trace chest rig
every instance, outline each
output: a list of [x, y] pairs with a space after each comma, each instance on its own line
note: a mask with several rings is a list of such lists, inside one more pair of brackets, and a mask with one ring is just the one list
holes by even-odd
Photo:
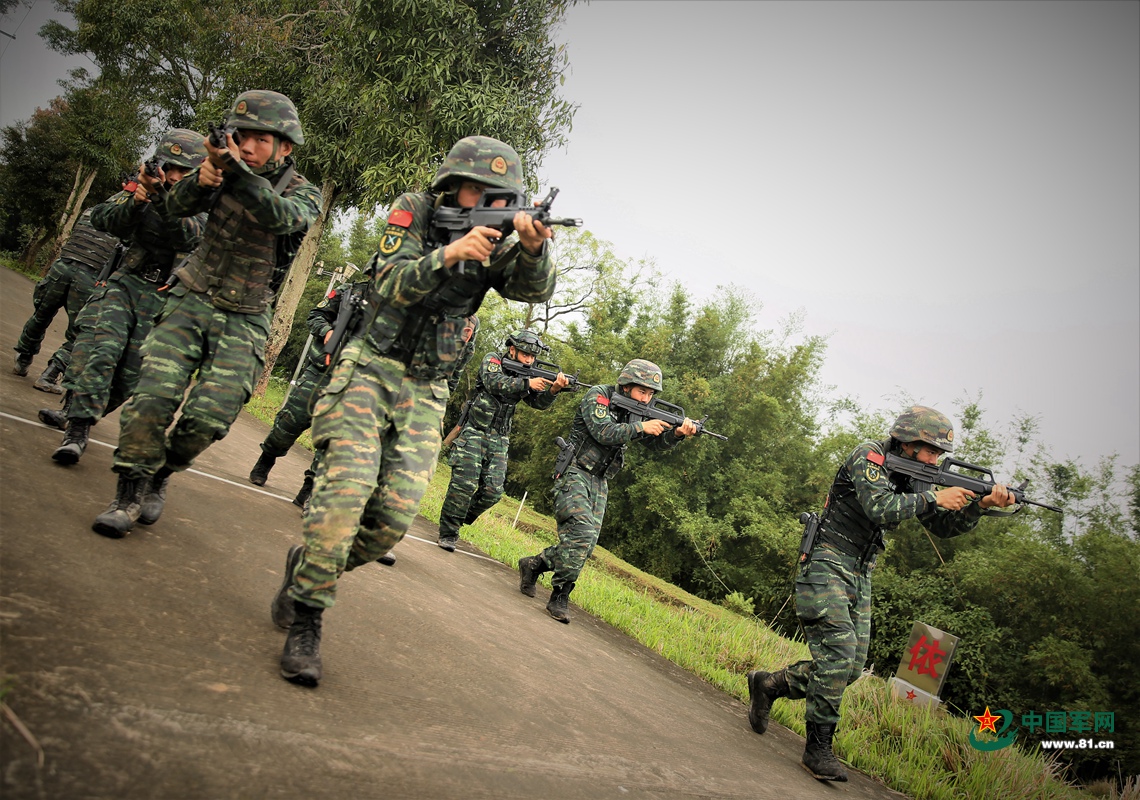
[[[201, 244], [176, 271], [177, 277], [193, 291], [209, 294], [213, 306], [226, 311], [250, 314], [261, 313], [273, 302], [281, 276], [278, 271], [281, 249], [279, 239], [285, 238], [272, 233], [254, 217], [234, 195], [223, 187], [209, 216]], [[272, 187], [274, 192], [282, 196], [304, 181], [289, 164]]]
[[63, 247], [60, 257], [79, 263], [97, 272], [101, 269], [114, 252], [118, 239], [112, 235], [96, 230], [90, 223], [91, 213], [89, 209], [80, 217]]

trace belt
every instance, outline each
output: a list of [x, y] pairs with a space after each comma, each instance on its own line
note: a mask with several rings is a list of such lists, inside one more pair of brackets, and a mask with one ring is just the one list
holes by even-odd
[[133, 273], [138, 277], [148, 282], [156, 284], [161, 284], [166, 282], [169, 272], [160, 266], [155, 266], [148, 269], [140, 269]]

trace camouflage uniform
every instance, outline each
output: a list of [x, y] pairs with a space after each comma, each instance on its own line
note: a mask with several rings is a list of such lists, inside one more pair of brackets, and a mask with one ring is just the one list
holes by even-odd
[[961, 512], [938, 508], [931, 485], [884, 470], [884, 456], [889, 452], [900, 453], [898, 441], [924, 441], [948, 451], [952, 448], [953, 432], [944, 416], [924, 407], [915, 407], [899, 418], [920, 417], [933, 424], [936, 435], [907, 438], [897, 421], [890, 440], [860, 444], [840, 467], [830, 489], [813, 550], [798, 573], [795, 588], [798, 615], [813, 659], [797, 662], [776, 673], [750, 672], [749, 687], [753, 705], [749, 717], [755, 731], [763, 734], [771, 701], [779, 697], [807, 698], [806, 717], [809, 733], [804, 763], [816, 778], [846, 781], [846, 773], [831, 754], [831, 738], [840, 717], [840, 706], [845, 687], [861, 676], [870, 640], [871, 606], [871, 571], [883, 546], [882, 532], [895, 529], [904, 520], [915, 518], [932, 534], [947, 539], [973, 530], [983, 514], [977, 496]]
[[[170, 193], [168, 208], [179, 217], [209, 212], [201, 245], [176, 269], [165, 305], [143, 349], [144, 367], [135, 393], [123, 409], [113, 469], [120, 475], [119, 498], [96, 522], [95, 531], [110, 536], [122, 536], [132, 528], [143, 492], [164, 494], [170, 472], [186, 470], [200, 453], [225, 436], [251, 394], [262, 367], [276, 293], [308, 228], [319, 214], [320, 190], [295, 171], [291, 155], [254, 169], [225, 153], [225, 182], [216, 189], [198, 183], [199, 168], [189, 173]], [[240, 94], [230, 119], [237, 129], [269, 130], [298, 144], [303, 141], [292, 102], [278, 93], [257, 90]], [[166, 433], [181, 405], [181, 413], [172, 430]]]
[[169, 208], [169, 192], [161, 194], [149, 203], [137, 203], [132, 193], [123, 191], [93, 209], [92, 220], [95, 227], [113, 234], [130, 243], [118, 268], [96, 292], [79, 317], [72, 363], [66, 372], [62, 384], [70, 393], [67, 418], [96, 421], [127, 401], [137, 384], [141, 361], [140, 350], [164, 301], [159, 289], [166, 284], [175, 263], [196, 247], [202, 235], [205, 213], [182, 219]]
[[447, 460], [453, 470], [439, 519], [439, 537], [442, 545], [453, 544], [458, 538], [458, 529], [465, 524], [471, 524], [483, 513], [495, 505], [503, 495], [508, 461], [509, 439], [515, 406], [521, 401], [534, 408], [544, 410], [552, 406], [557, 396], [549, 390], [537, 392], [530, 389], [526, 378], [506, 374], [500, 364], [505, 354], [487, 354], [482, 362], [473, 397], [468, 408], [466, 422]]
[[572, 423], [569, 441], [576, 454], [570, 466], [553, 484], [554, 505], [559, 541], [542, 551], [541, 558], [553, 571], [552, 585], [569, 593], [598, 540], [608, 498], [608, 479], [616, 475], [623, 465], [625, 446], [635, 441], [652, 451], [662, 452], [672, 449], [684, 438], [668, 430], [657, 436], [643, 433], [643, 422], [627, 423], [625, 412], [610, 409], [610, 398], [621, 389], [615, 385], [593, 386], [583, 398]]
[[[502, 241], [485, 266], [467, 261], [463, 275], [444, 265], [444, 241], [432, 225], [434, 206], [449, 197], [446, 167], [438, 173], [432, 189], [446, 191], [443, 199], [433, 192], [402, 195], [393, 205], [382, 239], [375, 292], [378, 309], [369, 327], [344, 348], [330, 381], [315, 407], [313, 427], [314, 444], [326, 451], [304, 523], [304, 548], [287, 582], [288, 597], [312, 608], [332, 607], [340, 572], [375, 561], [404, 537], [434, 473], [441, 440], [440, 427], [449, 394], [447, 385], [464, 345], [460, 334], [466, 318], [478, 309], [486, 292], [494, 287], [504, 298], [532, 303], [543, 302], [553, 294], [556, 274], [547, 247], [535, 257], [515, 242]], [[471, 147], [471, 160], [494, 179], [486, 164], [515, 176], [521, 192], [521, 169], [512, 150], [493, 140], [473, 136], [454, 147], [449, 159], [462, 145]]]
[[29, 362], [39, 351], [48, 327], [60, 309], [65, 308], [69, 322], [65, 334], [65, 341], [52, 356], [48, 364], [54, 364], [57, 376], [68, 368], [77, 332], [77, 316], [94, 291], [97, 278], [104, 265], [114, 253], [118, 239], [93, 227], [91, 223], [92, 209], [88, 209], [79, 218], [58, 259], [52, 264], [47, 273], [36, 285], [33, 295], [34, 312], [25, 324], [14, 349], [19, 353], [26, 355]]

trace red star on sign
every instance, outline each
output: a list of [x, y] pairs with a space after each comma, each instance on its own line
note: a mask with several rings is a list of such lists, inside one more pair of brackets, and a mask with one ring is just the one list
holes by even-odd
[[916, 699], [916, 693], [909, 689], [906, 693], [906, 698], [908, 701], [912, 701]]
[[995, 722], [1002, 718], [996, 715], [992, 715], [987, 705], [984, 715], [974, 715], [974, 718], [979, 721], [979, 727], [978, 734], [988, 730], [996, 734]]

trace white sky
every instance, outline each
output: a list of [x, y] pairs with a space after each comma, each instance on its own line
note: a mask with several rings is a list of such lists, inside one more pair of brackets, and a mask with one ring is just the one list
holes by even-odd
[[555, 206], [630, 257], [652, 256], [664, 273], [704, 300], [720, 285], [744, 286], [764, 305], [760, 325], [772, 329], [793, 311], [804, 310], [804, 333], [830, 335], [822, 380], [868, 407], [893, 409], [901, 392], [950, 412], [956, 398], [981, 394], [988, 424], [999, 433], [1020, 412], [1040, 416], [1042, 438], [1056, 458], [1074, 457], [1091, 467], [1100, 455], [1118, 451], [1124, 464], [1140, 463], [1140, 6], [1134, 2], [884, 2], [606, 2], [572, 8], [560, 33], [571, 59], [563, 96], [580, 104], [567, 149], [547, 157], [543, 181], [563, 189]]
[[[563, 95], [579, 105], [568, 148], [548, 156], [543, 181], [563, 189], [555, 209], [585, 219], [586, 227], [630, 257], [652, 256], [668, 280], [678, 280], [700, 301], [722, 284], [743, 287], [764, 304], [759, 324], [772, 329], [793, 311], [804, 311], [804, 333], [830, 336], [823, 381], [871, 408], [893, 408], [900, 393], [949, 411], [957, 398], [981, 392], [988, 425], [1000, 431], [1019, 412], [1040, 416], [1042, 437], [1056, 458], [1077, 457], [1087, 466], [1114, 450], [1126, 465], [1140, 462], [1140, 2], [620, 2], [605, 0], [571, 10], [560, 33], [572, 61]], [[56, 80], [86, 59], [64, 59], [46, 48], [35, 32], [52, 13], [50, 0], [39, 0], [0, 19], [0, 29], [18, 37], [0, 37], [0, 126], [26, 118], [60, 92]]]

